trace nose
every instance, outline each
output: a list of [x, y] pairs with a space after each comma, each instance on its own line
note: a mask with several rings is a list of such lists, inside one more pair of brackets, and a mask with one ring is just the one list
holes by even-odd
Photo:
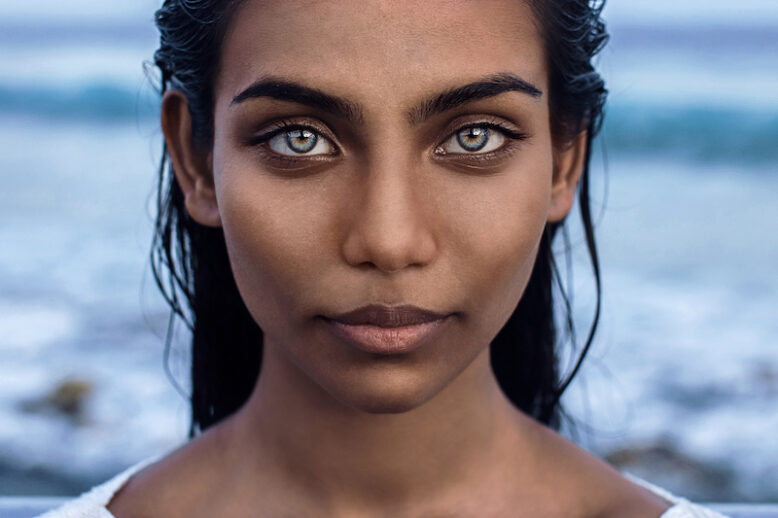
[[343, 245], [343, 256], [350, 265], [359, 267], [370, 266], [386, 273], [397, 272], [412, 266], [424, 266], [432, 261], [437, 251], [433, 227], [427, 202], [431, 193], [425, 191], [423, 184], [414, 178], [414, 173], [409, 166], [397, 167], [386, 161], [379, 164], [367, 165], [361, 179], [357, 199], [353, 200], [350, 226]]

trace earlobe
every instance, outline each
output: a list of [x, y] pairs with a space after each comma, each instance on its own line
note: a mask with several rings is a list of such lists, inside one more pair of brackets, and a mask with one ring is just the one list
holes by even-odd
[[211, 160], [211, 153], [197, 147], [192, 140], [192, 124], [186, 96], [174, 90], [169, 90], [163, 97], [161, 113], [161, 124], [165, 139], [166, 148], [169, 155], [176, 179], [183, 192], [187, 211], [194, 220], [203, 225], [213, 227], [221, 227], [221, 220], [216, 197]]
[[581, 177], [585, 163], [586, 155], [587, 131], [584, 130], [578, 134], [565, 146], [554, 149], [554, 167], [551, 197], [551, 203], [548, 216], [548, 221], [554, 223], [563, 221], [571, 209], [573, 204], [577, 185]]

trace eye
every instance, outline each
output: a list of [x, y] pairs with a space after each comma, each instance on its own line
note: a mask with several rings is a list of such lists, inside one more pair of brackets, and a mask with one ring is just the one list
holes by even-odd
[[255, 138], [254, 144], [260, 144], [265, 143], [273, 152], [286, 156], [301, 156], [332, 155], [336, 152], [333, 144], [317, 130], [311, 127], [296, 125], [286, 125]]
[[469, 125], [459, 129], [442, 144], [436, 148], [435, 152], [442, 155], [453, 154], [462, 154], [479, 155], [497, 151], [504, 147], [507, 139], [522, 140], [526, 136], [493, 123], [479, 123]]

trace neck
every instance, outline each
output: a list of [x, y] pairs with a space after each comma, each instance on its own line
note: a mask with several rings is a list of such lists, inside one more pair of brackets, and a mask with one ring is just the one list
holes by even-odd
[[[259, 381], [250, 399], [235, 417], [236, 444], [243, 445], [241, 460], [249, 473], [273, 472], [273, 480], [282, 479], [300, 498], [310, 497], [311, 501], [326, 502], [334, 508], [384, 508], [401, 504], [414, 505], [453, 493], [485, 484], [494, 474], [495, 466], [504, 466], [508, 427], [517, 425], [516, 412], [500, 390], [490, 368], [488, 347], [442, 391], [424, 404], [403, 413], [370, 413], [341, 404], [301, 372], [273, 347], [266, 347]], [[244, 445], [253, 445], [248, 455]]]

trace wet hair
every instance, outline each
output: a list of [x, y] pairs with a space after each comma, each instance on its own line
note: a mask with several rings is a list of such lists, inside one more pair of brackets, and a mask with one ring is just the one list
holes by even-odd
[[[500, 387], [513, 404], [528, 415], [553, 428], [559, 428], [561, 412], [560, 397], [578, 371], [592, 341], [600, 315], [600, 276], [589, 199], [589, 165], [593, 140], [600, 129], [607, 90], [592, 61], [609, 38], [601, 17], [603, 0], [529, 0], [545, 44], [549, 81], [550, 120], [556, 145], [568, 143], [582, 131], [586, 131], [585, 161], [579, 188], [579, 209], [597, 294], [595, 314], [586, 340], [571, 371], [563, 378], [559, 371], [559, 351], [564, 344], [559, 331], [574, 342], [572, 311], [551, 246], [563, 222], [546, 224], [530, 280], [515, 310], [490, 346], [491, 364]], [[181, 318], [191, 330], [191, 419], [190, 436], [194, 436], [236, 411], [249, 397], [261, 372], [263, 333], [243, 303], [231, 272], [223, 231], [194, 222], [184, 207], [184, 196], [170, 165], [164, 149], [159, 169], [155, 231], [151, 253], [152, 270], [157, 284], [172, 309], [165, 355], [167, 363], [175, 317]], [[160, 93], [172, 88], [186, 96], [192, 123], [192, 139], [196, 146], [212, 146], [213, 133], [213, 87], [222, 40], [231, 16], [243, 0], [166, 0], [155, 16], [161, 44], [153, 57], [161, 75]], [[555, 321], [555, 297], [560, 297], [564, 317]]]

